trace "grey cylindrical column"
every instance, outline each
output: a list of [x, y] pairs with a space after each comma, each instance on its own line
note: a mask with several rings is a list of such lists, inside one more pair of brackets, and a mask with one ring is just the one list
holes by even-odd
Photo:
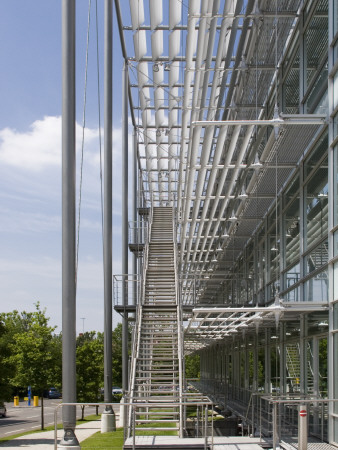
[[128, 314], [126, 310], [126, 307], [128, 303], [128, 288], [127, 284], [128, 264], [128, 68], [125, 61], [123, 72], [122, 89], [123, 100], [122, 101], [122, 275], [122, 295], [124, 310], [122, 321], [122, 386], [124, 392], [128, 391]]
[[[137, 218], [137, 131], [134, 127], [133, 138], [133, 147], [132, 170], [132, 199], [133, 229], [133, 242], [139, 244], [141, 241], [141, 232], [138, 227]], [[134, 251], [132, 260], [133, 270], [133, 304], [136, 305], [137, 295], [137, 257]]]
[[[104, 401], [107, 403], [112, 402], [112, 0], [105, 0], [104, 7], [104, 243], [103, 247], [104, 257]], [[112, 406], [107, 406], [106, 411], [113, 413]]]
[[[62, 339], [62, 375], [63, 403], [69, 403], [76, 402], [76, 214], [75, 208], [76, 178], [76, 161], [75, 150], [76, 146], [75, 123], [75, 0], [62, 0], [62, 128]], [[63, 423], [65, 434], [62, 443], [66, 446], [77, 446], [78, 443], [74, 433], [76, 422], [76, 411], [74, 406], [64, 406], [63, 411]]]

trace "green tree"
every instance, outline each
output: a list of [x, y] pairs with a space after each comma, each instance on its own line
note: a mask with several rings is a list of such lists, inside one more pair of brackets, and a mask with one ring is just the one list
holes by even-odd
[[61, 374], [55, 367], [60, 367], [61, 361], [61, 355], [58, 340], [54, 335], [55, 327], [48, 325], [49, 319], [46, 315], [46, 310], [40, 310], [40, 303], [35, 303], [36, 311], [28, 313], [24, 311], [20, 313], [16, 311], [2, 315], [2, 319], [8, 333], [8, 346], [10, 354], [8, 361], [14, 368], [10, 381], [13, 386], [20, 387], [26, 387], [31, 386], [32, 392], [41, 396], [41, 428], [44, 429], [43, 408], [43, 393], [50, 385], [54, 385], [61, 381], [56, 378]]
[[[97, 402], [98, 400], [99, 390], [103, 383], [104, 363], [104, 348], [103, 333], [97, 333], [95, 331], [87, 332], [77, 338], [76, 358], [77, 378], [77, 402]], [[82, 406], [82, 421], [84, 418], [84, 406]]]
[[117, 386], [122, 384], [122, 324], [118, 323], [112, 333], [112, 375], [113, 385]]
[[0, 317], [0, 403], [4, 401], [9, 401], [12, 391], [10, 383], [10, 378], [13, 371], [13, 365], [10, 361], [10, 350], [8, 345], [9, 333]]
[[185, 374], [186, 378], [200, 378], [200, 355], [198, 354], [194, 354], [190, 355], [186, 355], [185, 358]]

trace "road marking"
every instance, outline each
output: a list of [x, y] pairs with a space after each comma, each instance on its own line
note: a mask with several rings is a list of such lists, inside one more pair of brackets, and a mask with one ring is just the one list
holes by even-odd
[[18, 430], [12, 431], [4, 433], [5, 434], [10, 434], [11, 432], [11, 434], [20, 432], [21, 431], [26, 431], [26, 429], [20, 429]]

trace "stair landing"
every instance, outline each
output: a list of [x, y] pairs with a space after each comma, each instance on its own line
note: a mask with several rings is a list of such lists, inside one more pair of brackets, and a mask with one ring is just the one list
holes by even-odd
[[212, 443], [211, 437], [208, 437], [207, 446], [205, 444], [205, 438], [180, 438], [173, 436], [135, 436], [135, 447], [133, 447], [133, 438], [128, 438], [125, 442], [123, 449], [140, 449], [144, 450], [151, 449], [173, 449], [177, 450], [190, 449], [201, 449], [228, 450], [260, 450], [268, 448], [269, 443], [265, 439], [246, 437], [248, 436], [230, 437], [220, 437], [218, 436], [213, 438], [213, 448], [211, 442]]

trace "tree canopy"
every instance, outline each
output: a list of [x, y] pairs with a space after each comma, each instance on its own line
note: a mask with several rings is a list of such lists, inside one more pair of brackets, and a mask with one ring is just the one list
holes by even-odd
[[50, 386], [61, 385], [61, 349], [59, 344], [60, 338], [54, 335], [55, 327], [48, 325], [49, 319], [46, 315], [46, 310], [40, 310], [40, 303], [35, 303], [35, 312], [28, 312], [24, 311], [20, 313], [16, 311], [1, 314], [0, 319], [5, 331], [3, 338], [7, 345], [7, 354], [4, 358], [4, 363], [7, 368], [10, 368], [10, 374], [7, 379], [12, 386], [26, 388], [31, 385], [33, 393], [40, 394]]

